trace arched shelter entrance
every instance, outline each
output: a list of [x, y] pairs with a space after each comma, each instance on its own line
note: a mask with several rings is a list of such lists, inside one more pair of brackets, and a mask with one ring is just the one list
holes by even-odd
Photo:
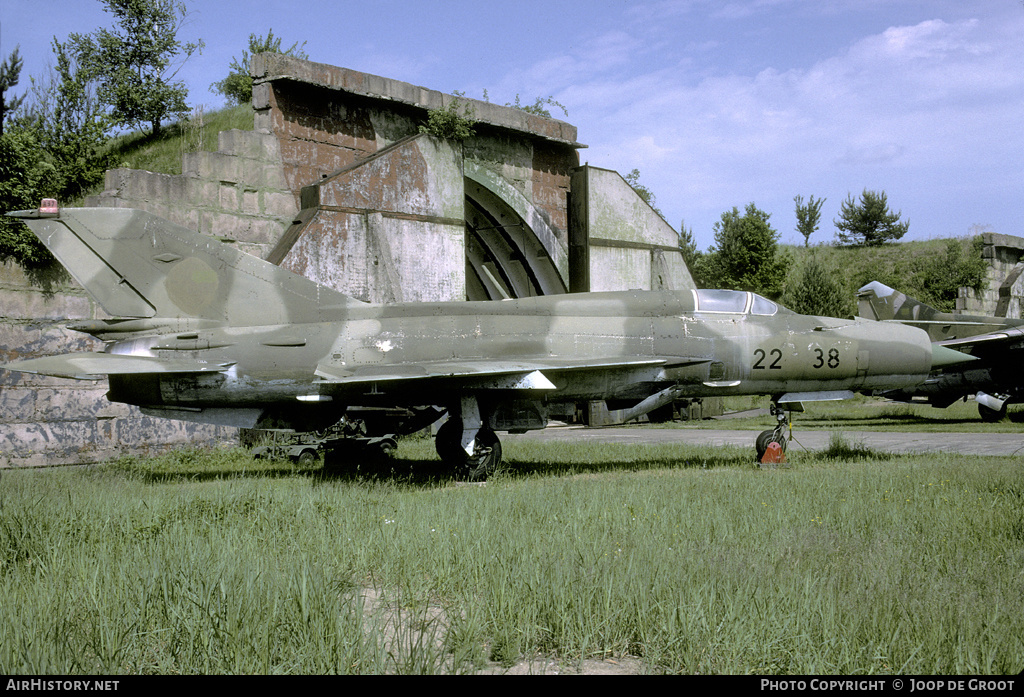
[[467, 300], [488, 300], [565, 293], [567, 289], [568, 256], [564, 246], [543, 214], [515, 187], [499, 175], [473, 163], [465, 162], [466, 292]]

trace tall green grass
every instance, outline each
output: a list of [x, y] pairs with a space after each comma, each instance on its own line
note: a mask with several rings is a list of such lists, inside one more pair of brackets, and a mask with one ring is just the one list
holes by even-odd
[[747, 448], [508, 443], [509, 469], [484, 485], [458, 483], [436, 462], [428, 440], [410, 440], [385, 472], [347, 463], [333, 474], [283, 463], [255, 463], [242, 451], [187, 451], [149, 460], [125, 459], [86, 471], [5, 471], [0, 482], [0, 671], [11, 673], [467, 673], [495, 663], [506, 666], [541, 653], [561, 660], [636, 655], [652, 673], [1017, 673], [1024, 667], [1024, 500], [1024, 475], [1016, 458], [887, 456], [835, 447], [826, 452], [791, 454], [789, 469], [758, 470]]

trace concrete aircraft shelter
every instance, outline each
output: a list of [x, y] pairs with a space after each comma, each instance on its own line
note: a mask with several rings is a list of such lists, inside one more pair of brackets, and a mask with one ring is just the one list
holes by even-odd
[[[694, 285], [679, 252], [677, 233], [614, 172], [579, 165], [576, 128], [568, 123], [485, 102], [457, 97], [397, 81], [274, 54], [261, 54], [253, 60], [256, 131], [275, 135], [289, 188], [297, 194], [298, 215], [265, 258], [361, 299], [383, 302], [406, 300], [494, 299], [595, 289], [652, 288], [686, 288]], [[473, 118], [475, 135], [462, 142], [440, 140], [418, 133], [430, 110], [448, 109], [454, 101], [456, 110]]]
[[[140, 208], [219, 239], [357, 298], [374, 302], [487, 299], [594, 290], [693, 288], [693, 283], [678, 248], [678, 234], [615, 172], [580, 163], [577, 128], [566, 122], [356, 71], [275, 54], [258, 54], [252, 59], [254, 130], [221, 132], [216, 152], [184, 152], [180, 176], [125, 169], [108, 170], [103, 191], [84, 205]], [[0, 378], [0, 467], [95, 462], [121, 453], [155, 451], [191, 443], [237, 442], [233, 429], [144, 417], [134, 408], [106, 401], [106, 382], [80, 382], [5, 372]], [[0, 266], [0, 349], [8, 360], [99, 348], [99, 342], [63, 327], [70, 321], [104, 317], [101, 309], [76, 284], [62, 283], [42, 290], [15, 265]], [[475, 135], [459, 143], [419, 133], [431, 110], [446, 109], [455, 101], [458, 112], [473, 118]]]

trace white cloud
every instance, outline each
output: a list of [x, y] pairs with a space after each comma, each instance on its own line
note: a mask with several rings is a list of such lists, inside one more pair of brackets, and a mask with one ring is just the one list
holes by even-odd
[[[555, 96], [569, 106], [582, 140], [592, 147], [581, 155], [592, 163], [626, 172], [636, 167], [673, 225], [684, 217], [705, 242], [720, 212], [753, 201], [774, 214], [778, 229], [787, 228], [795, 193], [827, 196], [837, 206], [849, 190], [894, 187], [889, 198], [937, 234], [969, 226], [972, 221], [949, 220], [954, 214], [992, 220], [971, 207], [1001, 205], [992, 195], [960, 205], [944, 198], [958, 196], [963, 170], [983, 161], [990, 170], [990, 189], [1004, 198], [1021, 187], [1020, 161], [1024, 153], [1024, 52], [1019, 37], [1024, 31], [1024, 11], [1015, 21], [930, 19], [868, 35], [838, 51], [782, 72], [767, 64], [755, 74], [707, 75], [694, 82], [691, 74], [661, 63], [624, 74], [621, 53], [606, 63], [574, 60], [571, 83]], [[595, 41], [594, 46], [644, 46], [641, 36], [627, 37], [618, 32]], [[1014, 220], [1024, 228], [1019, 198], [1000, 213], [1000, 220]]]

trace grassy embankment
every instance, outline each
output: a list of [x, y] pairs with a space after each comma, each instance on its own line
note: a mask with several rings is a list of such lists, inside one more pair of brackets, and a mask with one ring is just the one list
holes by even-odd
[[182, 156], [189, 152], [218, 151], [218, 132], [234, 129], [253, 130], [254, 114], [249, 104], [212, 111], [196, 110], [189, 117], [166, 126], [158, 136], [143, 132], [135, 132], [112, 138], [107, 147], [114, 166], [145, 170], [166, 174], [177, 175], [182, 173]]
[[4, 472], [0, 489], [0, 673], [296, 673], [469, 672], [492, 661], [505, 665], [539, 654], [567, 659], [635, 654], [651, 672], [713, 673], [952, 674], [1018, 673], [1024, 666], [1024, 475], [1016, 457], [878, 456], [834, 444], [829, 453], [794, 453], [788, 469], [758, 470], [747, 449], [510, 443], [506, 450], [512, 470], [483, 485], [460, 485], [440, 469], [428, 439], [406, 440], [389, 476], [361, 474], [352, 467], [331, 476], [282, 463], [256, 463], [241, 451], [182, 452], [151, 460], [124, 459], [90, 470]]

